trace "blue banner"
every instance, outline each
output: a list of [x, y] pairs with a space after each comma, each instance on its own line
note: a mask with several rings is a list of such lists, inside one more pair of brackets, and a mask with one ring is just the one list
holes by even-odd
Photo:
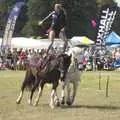
[[2, 43], [2, 47], [6, 48], [11, 47], [11, 41], [12, 37], [15, 27], [16, 21], [19, 15], [22, 8], [25, 4], [24, 0], [17, 0], [18, 2], [17, 1], [10, 13], [8, 18], [7, 25], [6, 26], [4, 35]]

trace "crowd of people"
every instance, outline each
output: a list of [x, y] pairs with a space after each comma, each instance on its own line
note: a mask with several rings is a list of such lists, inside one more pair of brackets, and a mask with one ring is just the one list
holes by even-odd
[[100, 50], [96, 50], [96, 48], [92, 49], [94, 48], [85, 48], [84, 51], [82, 63], [84, 67], [84, 70], [113, 70], [119, 67], [120, 67], [120, 51], [119, 47], [118, 49], [107, 50], [107, 49]]
[[[115, 49], [110, 52], [111, 51], [100, 51], [100, 50], [95, 52], [95, 51], [89, 48], [84, 48], [84, 50], [83, 54], [80, 54], [77, 59], [78, 59], [78, 69], [81, 65], [82, 64], [85, 70], [97, 70], [112, 69], [115, 62], [115, 61], [119, 61], [119, 63], [120, 63], [120, 49]], [[0, 69], [8, 69], [15, 70], [19, 69], [24, 70], [26, 67], [26, 65], [29, 61], [33, 55], [39, 55], [39, 57], [43, 57], [45, 55], [46, 51], [46, 49], [20, 49], [15, 48], [11, 49], [8, 49], [6, 53], [2, 53], [4, 52], [0, 51]], [[53, 54], [57, 53], [57, 48], [52, 48], [51, 50]]]
[[38, 49], [37, 50], [33, 49], [24, 49], [20, 48], [22, 49], [12, 48], [14, 49], [8, 49], [5, 53], [1, 51], [0, 54], [0, 69], [10, 69], [14, 70], [19, 69], [25, 69], [25, 66], [29, 60], [30, 60], [33, 55], [38, 55], [42, 57], [43, 55], [46, 51], [46, 49], [40, 49], [42, 50]]

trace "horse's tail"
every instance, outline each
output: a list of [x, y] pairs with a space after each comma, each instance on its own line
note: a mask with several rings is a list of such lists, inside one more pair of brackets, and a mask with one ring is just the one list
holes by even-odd
[[22, 90], [27, 89], [31, 90], [34, 86], [35, 84], [35, 78], [33, 74], [32, 73], [31, 69], [29, 68], [27, 68], [27, 69], [24, 80], [22, 84], [21, 90], [22, 88]]

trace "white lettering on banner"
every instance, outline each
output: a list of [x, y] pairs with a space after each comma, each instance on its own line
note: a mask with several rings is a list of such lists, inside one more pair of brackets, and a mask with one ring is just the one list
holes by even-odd
[[100, 24], [104, 26], [106, 25], [106, 19], [102, 19], [101, 21], [100, 19]]
[[5, 31], [3, 39], [5, 40], [2, 41], [2, 45], [7, 46], [8, 38], [9, 29], [10, 29], [12, 21], [13, 20], [9, 19], [8, 20]]
[[115, 11], [113, 17], [113, 21], [115, 17], [115, 16], [117, 12], [118, 11]]
[[115, 16], [117, 12], [115, 11], [112, 17], [112, 18], [110, 26], [112, 26], [112, 24], [115, 18]]
[[113, 17], [114, 12], [113, 11], [109, 13], [108, 16], [108, 21], [111, 20], [112, 16]]
[[102, 39], [103, 38], [103, 34], [102, 34], [99, 32], [97, 37], [98, 39]]
[[109, 8], [106, 9], [108, 10], [103, 10], [102, 13], [106, 15], [101, 16], [101, 18], [106, 19], [107, 19], [109, 11]]
[[107, 8], [107, 9], [102, 11], [102, 14], [105, 14], [101, 16], [101, 18], [99, 28], [97, 37], [96, 44], [101, 45], [105, 44], [104, 43], [103, 41], [104, 37], [105, 28], [107, 20], [109, 13], [109, 8]]
[[12, 30], [13, 32], [17, 18], [17, 16], [14, 16], [12, 23], [10, 30]]
[[109, 33], [110, 30], [112, 26], [116, 13], [116, 11], [113, 11], [109, 13], [109, 18], [107, 20], [105, 32], [104, 38], [106, 38]]
[[5, 48], [11, 47], [11, 41], [12, 37], [15, 27], [16, 21], [19, 15], [22, 8], [25, 4], [25, 2], [23, 1], [20, 1], [16, 2], [16, 3], [10, 13], [8, 19], [7, 24], [5, 30], [4, 36], [2, 42], [2, 46], [3, 50]]
[[17, 16], [13, 16], [15, 17], [13, 18], [11, 26], [9, 32], [8, 42], [8, 46], [12, 47], [11, 46], [11, 41], [14, 30], [17, 18]]
[[105, 32], [106, 32], [106, 36], [109, 32], [109, 31], [111, 28], [113, 21], [112, 22], [113, 12], [114, 14], [113, 10], [110, 14], [109, 12], [109, 16], [107, 20]]
[[99, 32], [102, 32], [100, 33], [104, 32], [105, 26], [101, 26], [103, 25], [99, 26]]
[[96, 45], [101, 45], [102, 44], [102, 40], [98, 38], [97, 41]]
[[115, 10], [111, 11], [108, 7], [107, 9], [101, 11], [101, 15], [102, 13], [101, 18], [101, 19], [99, 24], [97, 36], [96, 45], [100, 46], [105, 45], [105, 41], [104, 41], [107, 36], [109, 33], [112, 26], [113, 22], [115, 18], [116, 12]]

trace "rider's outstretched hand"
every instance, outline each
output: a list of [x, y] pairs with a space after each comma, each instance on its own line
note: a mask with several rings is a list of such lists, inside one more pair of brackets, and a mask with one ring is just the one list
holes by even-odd
[[39, 21], [38, 24], [40, 27], [43, 23], [43, 21]]

